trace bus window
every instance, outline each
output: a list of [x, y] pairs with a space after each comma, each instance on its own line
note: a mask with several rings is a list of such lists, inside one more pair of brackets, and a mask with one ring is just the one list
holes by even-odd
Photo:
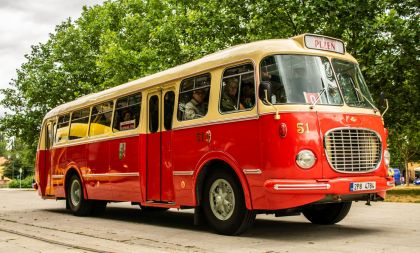
[[210, 88], [211, 79], [210, 74], [207, 74], [187, 79], [182, 81], [180, 87], [179, 99], [178, 112], [177, 117], [179, 121], [189, 120], [203, 117], [207, 114]]
[[149, 100], [149, 131], [152, 133], [154, 133], [158, 131], [159, 125], [159, 99], [157, 95], [153, 95]]
[[220, 112], [232, 112], [236, 111], [252, 109], [255, 104], [255, 92], [254, 73], [254, 69], [252, 63], [244, 65], [227, 69], [224, 73], [222, 83], [222, 93], [220, 101]]
[[87, 131], [89, 120], [90, 108], [86, 108], [78, 111], [73, 112], [72, 115], [70, 129], [70, 134], [69, 139], [72, 140], [82, 138], [86, 136], [87, 135]]
[[133, 95], [128, 96], [118, 99], [116, 103], [116, 108], [114, 116], [113, 127], [114, 132], [119, 131], [123, 131], [137, 128], [139, 124], [140, 113], [141, 109], [141, 92]]
[[89, 134], [91, 136], [104, 134], [112, 132], [111, 131], [111, 124], [113, 107], [113, 103], [114, 102], [110, 101], [102, 104], [93, 106], [92, 109], [92, 113], [90, 121]]
[[68, 140], [69, 125], [70, 115], [68, 114], [66, 115], [61, 116], [58, 118], [58, 122], [56, 136], [55, 143], [61, 143], [66, 141], [67, 140]]
[[166, 130], [171, 130], [172, 128], [172, 122], [174, 107], [175, 94], [173, 91], [169, 91], [165, 94], [164, 99], [164, 126]]
[[[275, 55], [264, 58], [261, 62], [261, 81], [266, 81], [271, 83], [272, 89], [272, 95], [269, 99], [272, 104], [292, 103], [301, 104], [312, 104], [315, 102], [326, 105], [338, 105], [342, 104], [342, 100], [337, 83], [334, 77], [330, 62], [326, 57], [303, 55]], [[260, 98], [264, 101], [263, 97]]]

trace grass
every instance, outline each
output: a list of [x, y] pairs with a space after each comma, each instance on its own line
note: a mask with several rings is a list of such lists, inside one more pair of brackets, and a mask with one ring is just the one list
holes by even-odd
[[420, 203], [420, 186], [397, 186], [399, 187], [395, 187], [392, 189], [387, 191], [387, 194], [385, 200], [387, 202], [395, 202], [416, 203]]

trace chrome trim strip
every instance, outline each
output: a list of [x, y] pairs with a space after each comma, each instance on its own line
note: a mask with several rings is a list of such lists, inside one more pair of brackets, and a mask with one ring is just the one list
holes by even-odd
[[262, 173], [261, 169], [243, 169], [243, 173], [248, 175], [252, 174], [256, 175], [258, 174], [262, 174]]
[[[323, 139], [324, 153], [327, 159], [328, 163], [333, 170], [339, 173], [348, 174], [358, 174], [369, 173], [378, 170], [382, 162], [383, 154], [384, 151], [382, 146], [383, 146], [381, 135], [377, 132], [371, 129], [366, 128], [352, 127], [337, 127], [339, 128], [334, 128], [329, 130], [324, 134]], [[375, 134], [378, 138], [380, 143], [379, 144], [380, 152], [379, 159], [378, 163], [374, 169], [362, 171], [342, 171], [335, 169], [330, 158], [328, 154], [327, 149], [325, 142], [326, 137], [327, 137], [330, 132], [336, 131], [337, 130], [362, 130], [369, 131]]]
[[173, 171], [173, 176], [192, 176], [194, 173], [194, 171]]
[[254, 114], [253, 112], [255, 108], [251, 111], [242, 111], [244, 112], [251, 113], [253, 114], [251, 115], [247, 115], [238, 117], [220, 118], [215, 120], [211, 120], [199, 123], [192, 124], [181, 126], [173, 127], [173, 130], [189, 129], [190, 128], [206, 126], [211, 125], [222, 124], [250, 120], [254, 120], [259, 119], [259, 115], [255, 112]]
[[52, 175], [52, 179], [60, 179], [64, 178], [64, 175]]
[[67, 143], [59, 144], [54, 144], [52, 148], [52, 149], [57, 148], [61, 148], [65, 147], [74, 146], [99, 142], [103, 141], [114, 140], [118, 139], [134, 137], [139, 136], [142, 134], [139, 132], [136, 133], [128, 134], [127, 135], [113, 136], [100, 137], [96, 138], [95, 137], [83, 138], [84, 139], [80, 141], [76, 140], [72, 140], [65, 142]]
[[120, 177], [131, 176], [133, 177], [140, 176], [140, 173], [136, 172], [132, 172], [134, 173], [107, 173], [89, 174], [85, 174], [84, 173], [83, 178], [98, 177]]
[[331, 188], [331, 185], [329, 184], [274, 184], [273, 188], [276, 190], [282, 191], [285, 190], [327, 190]]

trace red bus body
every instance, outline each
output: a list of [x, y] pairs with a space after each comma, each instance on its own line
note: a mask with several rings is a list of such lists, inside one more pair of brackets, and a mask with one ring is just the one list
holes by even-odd
[[[325, 136], [331, 129], [367, 129], [377, 134], [381, 142], [381, 156], [387, 148], [387, 136], [380, 114], [369, 109], [354, 109], [317, 105], [311, 109], [306, 105], [299, 105], [293, 110], [283, 110], [278, 106], [280, 119], [276, 120], [274, 110], [260, 102], [246, 116], [187, 126], [174, 127], [174, 129], [154, 132], [140, 131], [129, 136], [121, 135], [89, 140], [44, 148], [39, 148], [37, 153], [36, 178], [39, 195], [45, 198], [63, 199], [67, 198], [66, 181], [70, 172], [78, 174], [82, 182], [85, 199], [134, 202], [144, 206], [171, 208], [196, 207], [202, 204], [200, 196], [205, 178], [213, 166], [222, 164], [229, 167], [237, 177], [243, 190], [245, 205], [248, 210], [273, 211], [300, 207], [308, 204], [326, 201], [383, 199], [387, 189], [393, 186], [393, 178], [388, 176], [388, 169], [382, 157], [376, 169], [369, 172], [342, 173], [331, 167], [326, 149]], [[296, 163], [296, 156], [299, 151], [304, 149], [312, 151], [316, 158], [315, 165], [308, 169], [301, 169]], [[376, 186], [374, 190], [350, 191], [350, 184], [356, 182], [375, 182]], [[303, 49], [309, 50], [308, 54], [314, 54], [315, 50]], [[255, 72], [258, 80], [257, 64]]]

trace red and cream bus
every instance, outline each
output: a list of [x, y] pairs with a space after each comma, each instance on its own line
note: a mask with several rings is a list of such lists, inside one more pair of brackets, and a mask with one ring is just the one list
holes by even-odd
[[73, 213], [82, 216], [103, 212], [108, 202], [128, 201], [139, 205], [143, 210], [165, 210], [169, 208], [195, 208], [194, 220], [199, 222], [203, 218], [220, 234], [239, 234], [251, 225], [257, 213], [271, 213], [278, 216], [303, 213], [308, 220], [317, 224], [334, 224], [343, 219], [349, 211], [352, 201], [361, 200], [369, 201], [382, 200], [394, 181], [388, 174], [389, 157], [386, 140], [387, 136], [379, 110], [375, 107], [356, 60], [346, 52], [343, 41], [318, 35], [306, 34], [287, 39], [259, 41], [232, 47], [191, 62], [58, 106], [46, 114], [42, 124], [36, 163], [36, 187], [43, 198], [64, 199]]

